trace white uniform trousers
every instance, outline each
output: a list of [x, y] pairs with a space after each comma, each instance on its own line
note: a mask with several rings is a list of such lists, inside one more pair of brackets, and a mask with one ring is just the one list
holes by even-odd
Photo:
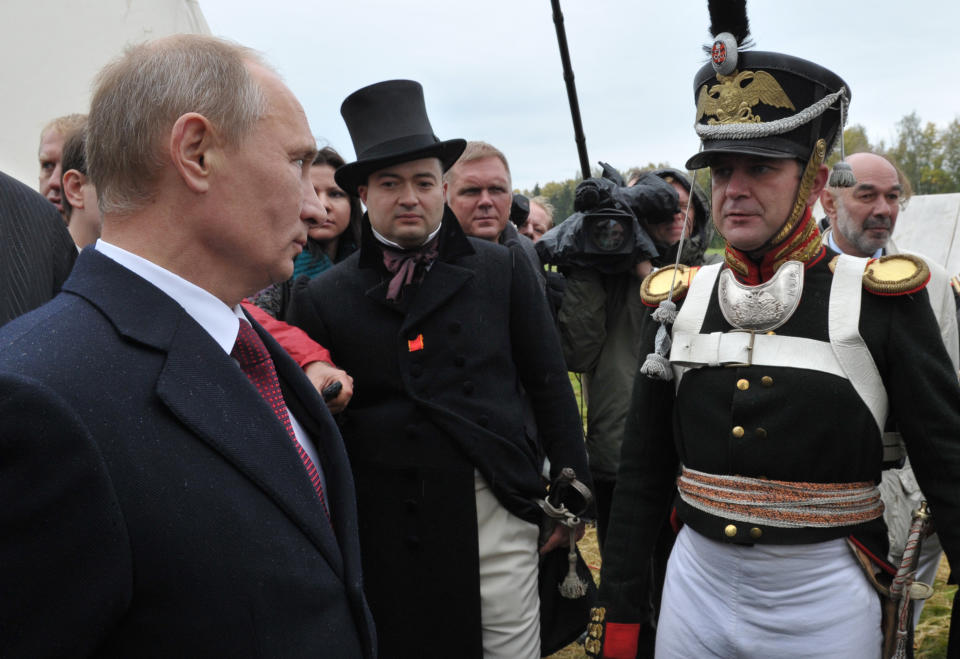
[[485, 659], [540, 659], [540, 631], [538, 577], [539, 572], [538, 549], [539, 527], [514, 516], [500, 504], [480, 474], [475, 474], [476, 503], [478, 523], [482, 640]]
[[736, 545], [714, 541], [685, 526], [680, 532], [669, 560], [656, 641], [657, 659], [681, 659], [714, 657], [745, 659], [794, 658], [879, 659], [882, 643], [880, 602], [843, 539], [805, 545]]

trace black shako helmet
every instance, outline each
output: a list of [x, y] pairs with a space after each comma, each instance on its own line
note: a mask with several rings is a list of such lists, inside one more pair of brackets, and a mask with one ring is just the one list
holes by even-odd
[[466, 147], [466, 141], [462, 139], [441, 141], [434, 134], [426, 112], [422, 86], [417, 82], [409, 80], [391, 80], [376, 83], [360, 89], [349, 95], [341, 105], [341, 112], [353, 142], [357, 161], [339, 167], [334, 174], [338, 185], [351, 195], [357, 195], [357, 185], [364, 185], [371, 173], [398, 163], [437, 156], [444, 172], [456, 162]]
[[[718, 155], [726, 154], [799, 160], [801, 164], [801, 181], [792, 211], [782, 226], [767, 242], [767, 249], [789, 240], [804, 242], [812, 249], [818, 245], [806, 235], [790, 239], [806, 214], [806, 201], [819, 168], [835, 145], [842, 142], [842, 132], [851, 95], [849, 88], [840, 77], [824, 67], [810, 61], [774, 52], [750, 51], [749, 26], [746, 14], [746, 0], [709, 0], [713, 44], [705, 48], [711, 60], [697, 72], [694, 82], [694, 95], [696, 102], [696, 131], [701, 140], [701, 150], [687, 161], [686, 166], [690, 170], [709, 166]], [[828, 185], [847, 188], [855, 184], [849, 165], [842, 162], [835, 166]]]
[[694, 95], [696, 103], [696, 131], [702, 142], [701, 151], [686, 162], [687, 170], [698, 169], [709, 165], [715, 154], [740, 154], [771, 158], [792, 158], [807, 163], [822, 139], [825, 158], [842, 136], [842, 127], [851, 96], [850, 89], [838, 75], [815, 63], [780, 53], [746, 50], [751, 44], [744, 0], [712, 0], [710, 4], [712, 46], [706, 48], [711, 60], [697, 72], [694, 81]]
[[841, 107], [849, 104], [850, 90], [841, 78], [825, 68], [807, 60], [773, 52], [747, 51], [738, 53], [737, 66], [728, 74], [719, 73], [712, 61], [700, 69], [696, 75], [694, 85], [697, 107], [696, 130], [702, 141], [702, 150], [687, 161], [686, 167], [690, 170], [708, 166], [715, 154], [741, 154], [772, 158], [791, 158], [807, 162], [819, 139], [824, 140], [828, 155], [841, 133]]

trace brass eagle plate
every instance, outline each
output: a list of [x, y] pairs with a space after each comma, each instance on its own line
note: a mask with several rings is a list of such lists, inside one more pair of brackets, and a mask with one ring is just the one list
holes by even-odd
[[700, 90], [697, 103], [697, 123], [704, 116], [710, 116], [707, 124], [760, 123], [764, 120], [752, 111], [759, 102], [774, 107], [795, 110], [795, 106], [772, 74], [764, 71], [735, 71], [729, 75], [717, 75], [718, 84], [711, 86], [703, 85]]

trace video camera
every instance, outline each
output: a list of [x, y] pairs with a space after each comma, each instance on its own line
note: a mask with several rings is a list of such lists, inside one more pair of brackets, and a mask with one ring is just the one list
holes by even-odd
[[541, 260], [561, 267], [569, 265], [591, 267], [606, 273], [624, 272], [637, 263], [658, 256], [657, 249], [638, 219], [651, 225], [671, 221], [675, 213], [679, 212], [677, 194], [673, 186], [657, 176], [649, 174], [642, 175], [633, 186], [626, 187], [621, 175], [609, 165], [601, 162], [603, 177], [583, 180], [576, 188], [574, 198], [574, 214], [546, 233], [536, 245]]

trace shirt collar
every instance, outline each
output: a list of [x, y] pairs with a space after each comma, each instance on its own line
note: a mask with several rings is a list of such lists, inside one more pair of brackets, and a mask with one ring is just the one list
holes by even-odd
[[107, 242], [99, 238], [94, 246], [96, 250], [143, 278], [161, 290], [175, 301], [229, 354], [234, 346], [239, 329], [238, 319], [246, 319], [239, 305], [231, 308], [209, 292], [144, 258]]
[[[840, 254], [844, 254], [843, 250], [838, 246], [835, 240], [835, 229], [832, 227], [826, 232], [828, 245], [831, 249]], [[883, 248], [879, 248], [873, 255], [872, 258], [880, 258], [883, 254]]]
[[[405, 251], [411, 248], [405, 248], [394, 242], [388, 239], [374, 229], [371, 224], [371, 230], [375, 238], [381, 243], [388, 246]], [[437, 235], [441, 229], [442, 223], [424, 240], [422, 244], [425, 245]]]

